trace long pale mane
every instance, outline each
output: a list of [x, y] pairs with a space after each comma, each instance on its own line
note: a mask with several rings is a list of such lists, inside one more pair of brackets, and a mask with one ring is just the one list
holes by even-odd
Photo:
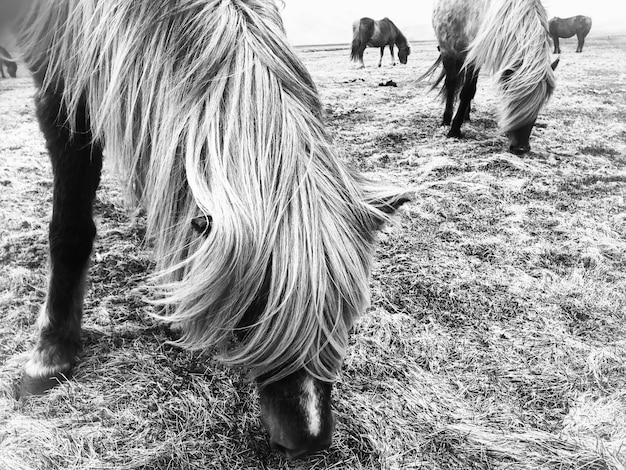
[[540, 110], [550, 97], [555, 85], [555, 77], [550, 64], [550, 51], [547, 14], [540, 0], [492, 0], [485, 14], [479, 32], [470, 45], [465, 67], [472, 65], [476, 68], [481, 67], [496, 76], [500, 98], [500, 126], [504, 132], [535, 121]]
[[[22, 28], [31, 66], [44, 63], [43, 58], [50, 53], [44, 89], [62, 91], [71, 121], [79, 104], [86, 101], [95, 138], [104, 142], [107, 154], [128, 177], [128, 185], [147, 207], [149, 236], [154, 239], [159, 272], [157, 290], [160, 301], [170, 309], [166, 320], [184, 325], [183, 345], [192, 348], [220, 347], [222, 361], [249, 369], [253, 378], [269, 373], [274, 381], [302, 367], [321, 380], [332, 380], [344, 354], [349, 328], [366, 305], [374, 228], [386, 217], [374, 202], [399, 196], [398, 192], [375, 189], [356, 176], [337, 159], [321, 120], [320, 102], [310, 76], [286, 42], [281, 19], [272, 0], [35, 0]], [[260, 315], [238, 342], [230, 344], [232, 334], [254, 302], [261, 306]], [[200, 213], [212, 216], [212, 230], [204, 237], [192, 232], [189, 221]], [[265, 286], [268, 297], [259, 303], [259, 295]]]

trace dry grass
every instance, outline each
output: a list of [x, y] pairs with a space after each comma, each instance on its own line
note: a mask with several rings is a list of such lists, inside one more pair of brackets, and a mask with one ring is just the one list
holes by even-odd
[[[366, 70], [355, 70], [348, 62], [348, 50], [301, 51], [322, 93], [327, 122], [347, 160], [364, 171], [406, 187], [420, 183], [424, 166], [433, 166], [426, 186], [402, 214], [397, 225], [382, 232], [372, 284], [372, 309], [355, 326], [352, 342], [334, 397], [338, 423], [333, 448], [304, 462], [288, 463], [271, 453], [259, 420], [255, 392], [239, 372], [217, 366], [206, 356], [184, 352], [164, 343], [176, 335], [151, 321], [137, 291], [152, 264], [150, 249], [141, 245], [144, 229], [141, 215], [128, 214], [115, 182], [106, 175], [96, 204], [99, 232], [86, 302], [85, 349], [73, 379], [44, 397], [15, 402], [11, 390], [33, 340], [33, 324], [46, 290], [46, 229], [51, 198], [51, 173], [33, 115], [30, 79], [0, 80], [0, 343], [0, 469], [16, 469], [375, 468], [617, 469], [626, 467], [626, 79], [620, 67], [626, 59], [626, 38], [591, 38], [583, 54], [565, 53], [557, 70], [558, 89], [533, 134], [531, 155], [511, 156], [495, 125], [495, 98], [486, 77], [480, 81], [472, 122], [465, 128], [466, 140], [447, 139], [439, 124], [443, 109], [435, 94], [415, 79], [436, 59], [434, 43], [415, 44], [407, 66], [374, 68], [377, 53], [366, 51]], [[377, 86], [392, 78], [398, 88]]]

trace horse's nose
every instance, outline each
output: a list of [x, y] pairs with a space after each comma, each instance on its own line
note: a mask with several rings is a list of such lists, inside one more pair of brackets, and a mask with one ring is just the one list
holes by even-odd
[[309, 375], [302, 369], [278, 381], [267, 384], [259, 388], [260, 410], [260, 418], [269, 435], [271, 448], [283, 454], [287, 459], [292, 460], [324, 449], [330, 446], [334, 429], [334, 419], [331, 407], [331, 399], [332, 383], [318, 380]]
[[529, 152], [530, 150], [530, 145], [518, 146], [511, 145], [509, 148], [510, 152], [516, 155], [521, 155]]
[[273, 450], [282, 454], [290, 461], [299, 458], [304, 457], [315, 452], [323, 450], [331, 446], [332, 440], [332, 432], [334, 425], [329, 426], [330, 432], [323, 433], [313, 438], [310, 435], [305, 441], [295, 442], [299, 439], [291, 439], [296, 436], [291, 436], [281, 433], [277, 436], [270, 436], [270, 446]]

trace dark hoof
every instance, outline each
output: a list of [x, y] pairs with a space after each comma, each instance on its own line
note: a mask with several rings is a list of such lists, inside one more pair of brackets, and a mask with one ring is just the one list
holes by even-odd
[[521, 155], [529, 152], [530, 150], [530, 146], [510, 146], [509, 148], [510, 152], [516, 155]]
[[459, 138], [463, 138], [464, 135], [463, 134], [460, 130], [454, 129], [450, 129], [450, 130], [447, 135], [447, 137]]
[[68, 379], [70, 374], [59, 373], [49, 377], [34, 377], [24, 374], [21, 379], [17, 392], [17, 398], [22, 398], [30, 396], [38, 396], [42, 395], [49, 390]]
[[451, 122], [451, 118], [450, 120], [444, 119], [441, 124], [442, 128], [444, 126], [450, 126]]

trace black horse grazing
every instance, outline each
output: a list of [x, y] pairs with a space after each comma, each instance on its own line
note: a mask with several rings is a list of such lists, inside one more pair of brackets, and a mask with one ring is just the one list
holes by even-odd
[[[429, 76], [443, 63], [443, 70], [433, 88], [445, 79], [442, 94], [445, 98], [445, 110], [443, 116], [443, 125], [451, 125], [448, 137], [462, 137], [461, 126], [469, 118], [471, 101], [475, 95], [479, 68], [484, 67], [498, 74], [499, 105], [501, 130], [508, 135], [511, 153], [521, 154], [530, 151], [529, 137], [539, 112], [550, 96], [555, 86], [554, 69], [558, 61], [551, 65], [546, 12], [539, 0], [508, 0], [504, 2], [492, 2], [488, 0], [436, 0], [433, 12], [433, 26], [438, 40], [440, 56], [429, 70], [419, 80]], [[460, 101], [456, 114], [452, 120], [454, 103], [458, 93]]]
[[576, 35], [578, 40], [578, 45], [576, 51], [578, 53], [582, 52], [585, 39], [591, 29], [592, 21], [590, 17], [580, 15], [563, 19], [556, 17], [552, 18], [549, 22], [549, 31], [554, 43], [554, 53], [561, 53], [559, 38], [569, 38]]
[[396, 65], [394, 57], [394, 46], [398, 46], [398, 58], [402, 64], [406, 64], [410, 49], [409, 43], [403, 34], [389, 18], [384, 18], [380, 21], [376, 21], [370, 18], [365, 17], [354, 22], [353, 27], [353, 37], [351, 53], [351, 60], [359, 62], [361, 67], [364, 67], [363, 56], [366, 47], [380, 47], [380, 58], [378, 66], [381, 66], [385, 47], [388, 46], [391, 54], [391, 61], [392, 65]]
[[16, 78], [17, 68], [17, 62], [13, 61], [11, 56], [7, 50], [0, 45], [0, 74], [2, 78], [6, 78], [4, 71], [4, 67], [6, 67], [8, 73], [12, 78]]
[[321, 103], [310, 75], [287, 42], [277, 5], [272, 0], [1, 0], [24, 6], [15, 28], [24, 57], [40, 90], [36, 97], [37, 115], [46, 140], [54, 175], [52, 216], [49, 229], [50, 273], [47, 297], [39, 318], [37, 342], [24, 368], [21, 395], [40, 394], [71, 373], [81, 347], [81, 323], [85, 285], [96, 228], [92, 213], [105, 147], [135, 200], [147, 209], [147, 237], [154, 242], [157, 273], [153, 287], [154, 300], [164, 307], [160, 319], [180, 325], [183, 333], [179, 345], [193, 349], [217, 350], [219, 361], [246, 369], [258, 386], [262, 421], [269, 433], [271, 447], [292, 459], [330, 446], [334, 427], [330, 392], [347, 350], [352, 322], [367, 308], [369, 279], [376, 233], [407, 196], [399, 190], [374, 184], [352, 170], [339, 159], [322, 121]]

